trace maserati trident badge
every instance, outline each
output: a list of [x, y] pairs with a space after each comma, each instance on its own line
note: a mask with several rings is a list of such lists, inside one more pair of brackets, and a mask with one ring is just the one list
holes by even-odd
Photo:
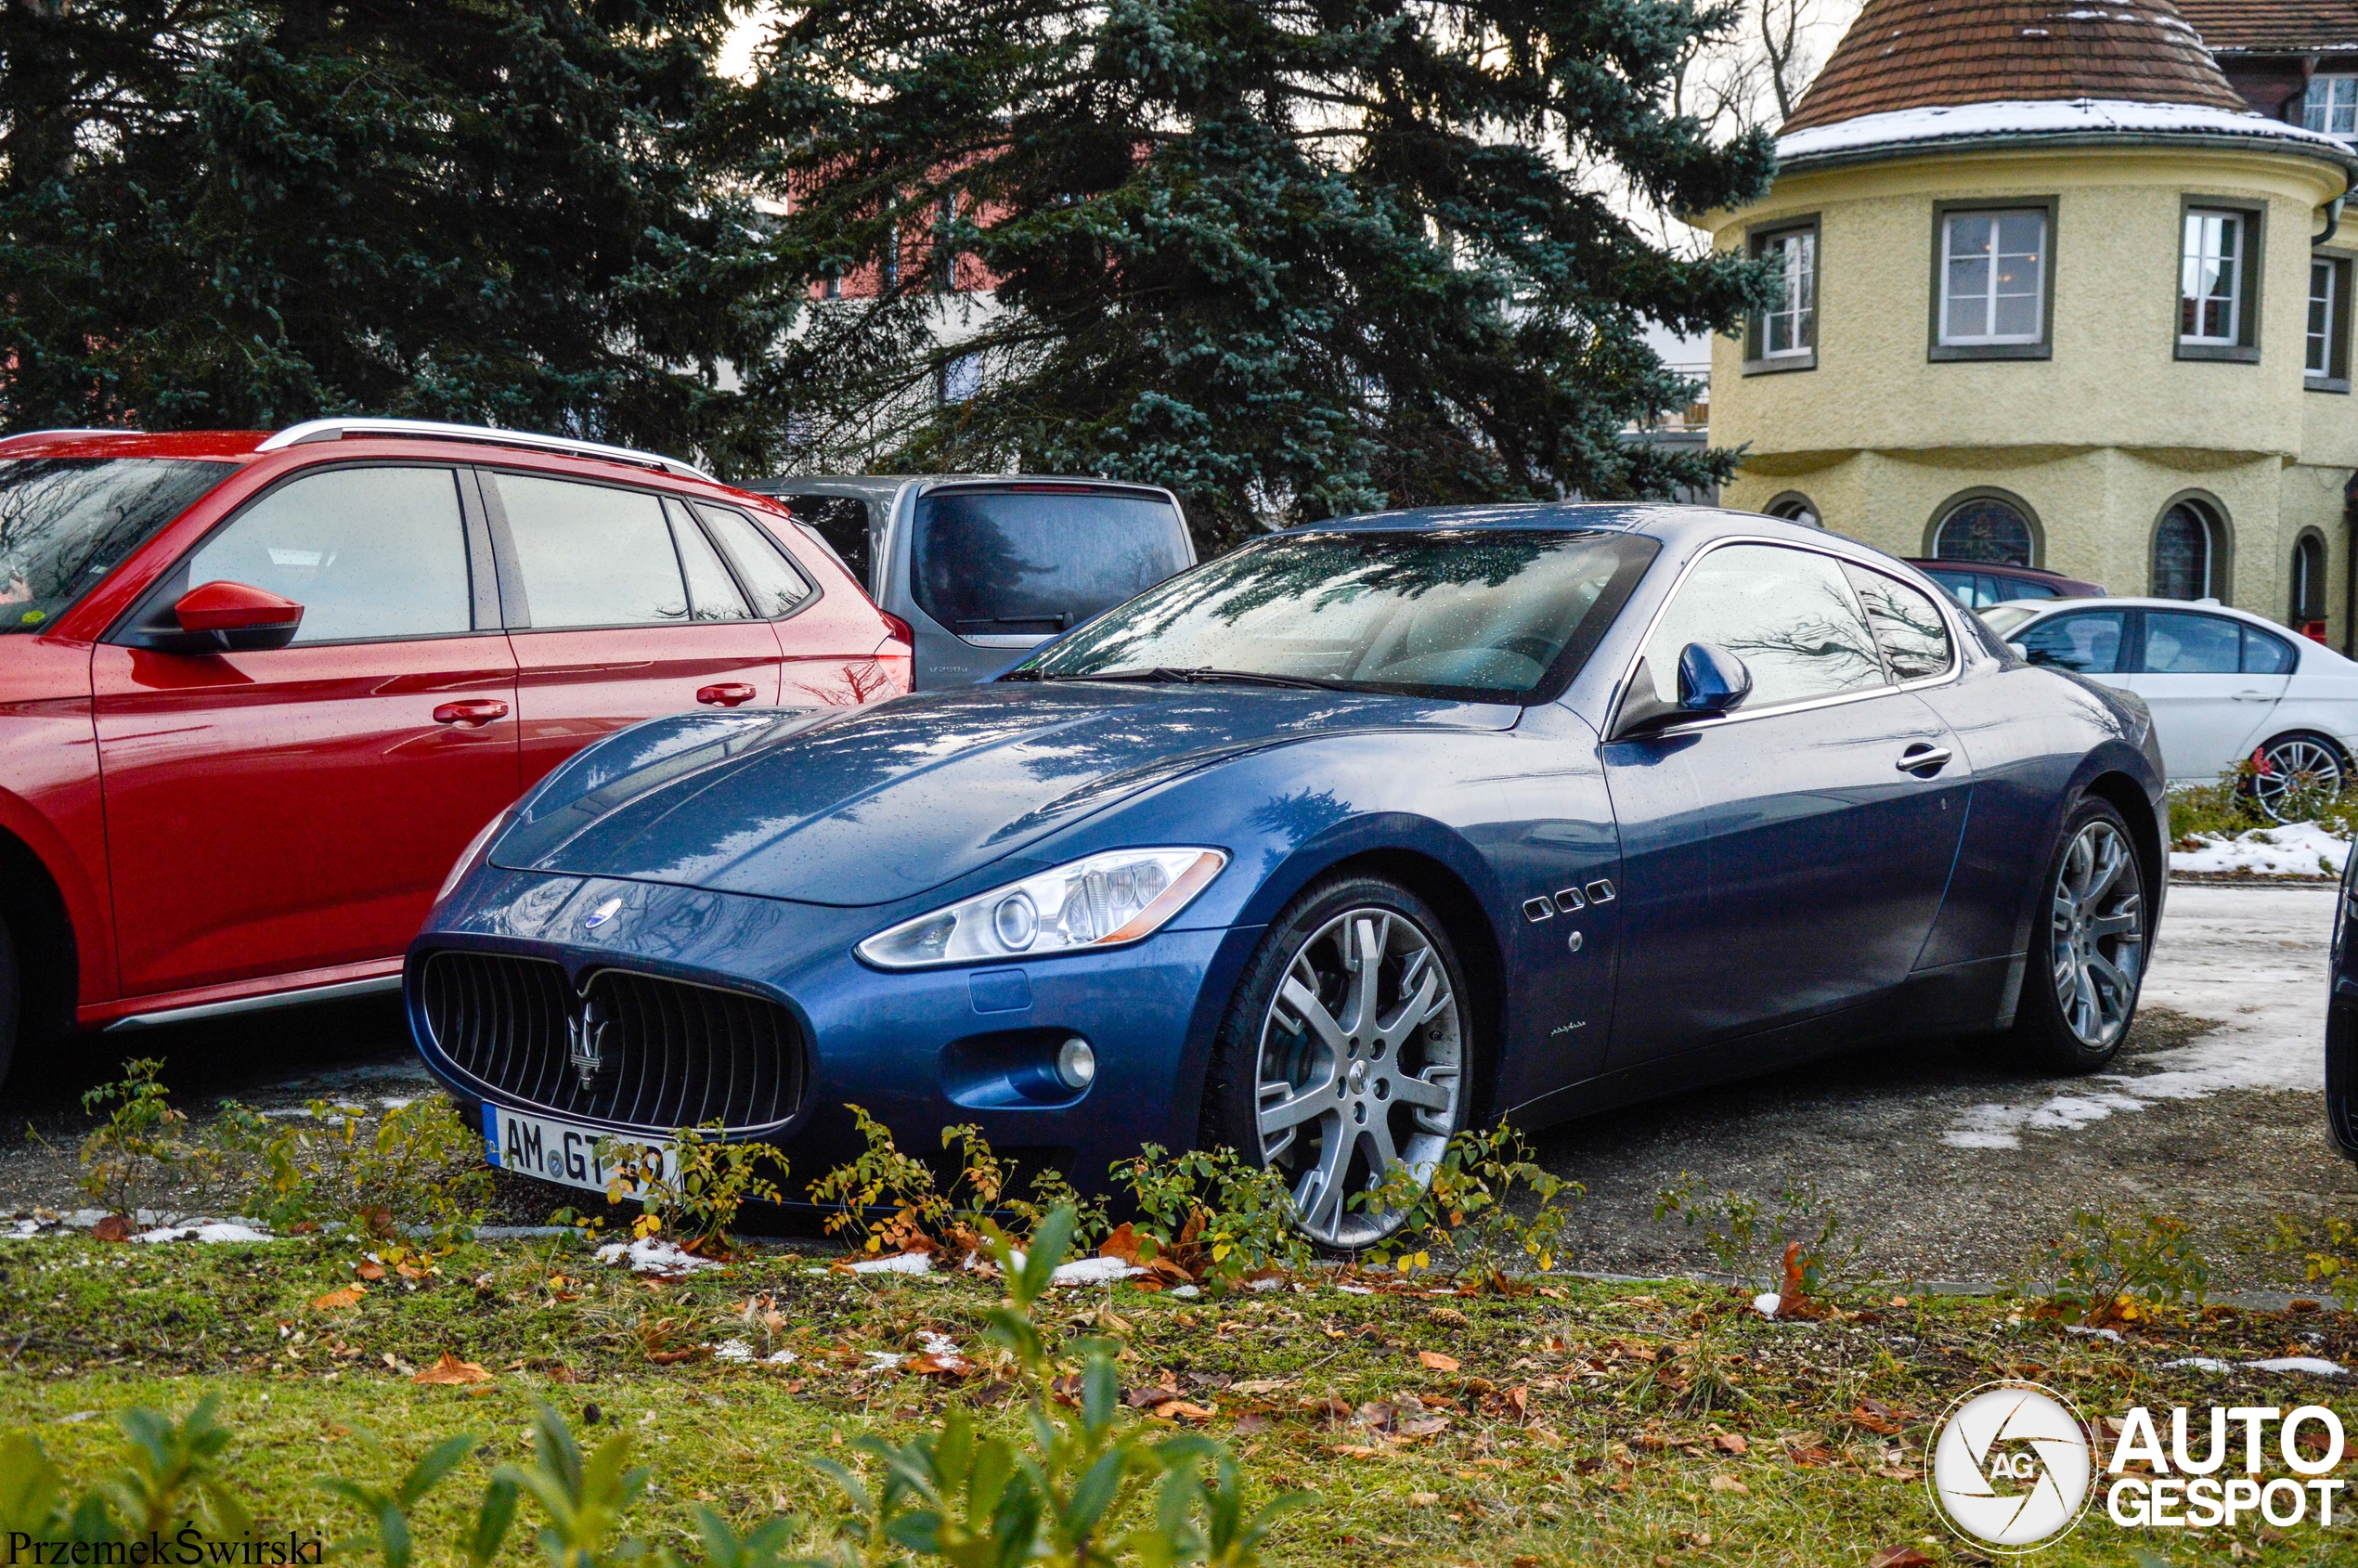
[[585, 928], [594, 929], [608, 922], [621, 908], [623, 901], [622, 897], [616, 896], [605, 901], [583, 919], [582, 924]]
[[568, 1015], [567, 1024], [570, 1046], [567, 1060], [578, 1076], [581, 1088], [586, 1092], [591, 1089], [604, 1064], [601, 1050], [602, 1039], [610, 1020], [601, 1002], [590, 998], [585, 1001], [578, 1010]]

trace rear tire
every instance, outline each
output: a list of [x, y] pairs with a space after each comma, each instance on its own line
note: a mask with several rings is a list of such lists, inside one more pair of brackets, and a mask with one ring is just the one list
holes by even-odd
[[2307, 732], [2293, 732], [2273, 737], [2255, 749], [2251, 760], [2261, 769], [2248, 780], [2247, 787], [2253, 805], [2271, 821], [2281, 823], [2308, 821], [2339, 797], [2351, 783], [2351, 761], [2340, 746], [2327, 736]]
[[2115, 1057], [2133, 1017], [2144, 971], [2148, 939], [2144, 876], [2130, 827], [2109, 801], [2086, 797], [2068, 814], [2046, 862], [2013, 1038], [2016, 1052], [2028, 1065], [2056, 1073], [2083, 1074], [2099, 1069]]
[[1390, 1161], [1404, 1163], [1426, 1184], [1450, 1137], [1469, 1125], [1478, 1065], [1463, 972], [1439, 914], [1410, 890], [1381, 877], [1345, 875], [1308, 888], [1274, 921], [1241, 976], [1216, 1041], [1206, 1092], [1201, 1138], [1281, 1173], [1294, 1196], [1297, 1225], [1315, 1244], [1336, 1251], [1356, 1251], [1396, 1231], [1406, 1216], [1352, 1208], [1348, 1199], [1380, 1183]]

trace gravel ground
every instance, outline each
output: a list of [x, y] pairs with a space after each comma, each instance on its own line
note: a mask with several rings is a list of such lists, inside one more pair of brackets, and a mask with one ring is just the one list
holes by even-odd
[[[2176, 1214], [2192, 1222], [2219, 1266], [2220, 1288], [2278, 1283], [2248, 1256], [2250, 1240], [2274, 1215], [2358, 1212], [2358, 1171], [2333, 1151], [2322, 1118], [2322, 1020], [2332, 893], [2327, 888], [2176, 886], [2137, 1023], [2116, 1070], [2091, 1080], [2037, 1079], [1995, 1063], [1987, 1044], [1970, 1042], [1868, 1051], [1750, 1082], [1689, 1095], [1552, 1130], [1538, 1139], [1543, 1163], [1584, 1183], [1569, 1266], [1640, 1274], [1712, 1269], [1711, 1250], [1696, 1234], [1652, 1217], [1655, 1193], [1688, 1173], [1703, 1195], [1732, 1189], [1769, 1202], [1790, 1183], [1809, 1180], [1866, 1247], [1863, 1262], [1894, 1279], [1990, 1280], [2022, 1264], [2080, 1208]], [[165, 1056], [176, 1102], [198, 1115], [225, 1095], [267, 1109], [298, 1108], [313, 1096], [379, 1102], [432, 1092], [393, 1003], [376, 1000], [82, 1043], [53, 1059], [25, 1064], [7, 1086], [0, 1120], [0, 1208], [77, 1208], [75, 1147], [90, 1124], [77, 1098], [134, 1054]], [[503, 1174], [495, 1220], [538, 1224], [570, 1195]]]

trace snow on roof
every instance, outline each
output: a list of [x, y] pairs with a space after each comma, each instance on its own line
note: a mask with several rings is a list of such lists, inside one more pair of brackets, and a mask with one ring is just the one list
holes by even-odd
[[1777, 141], [1780, 162], [1788, 166], [1830, 157], [1920, 145], [1989, 139], [2104, 137], [2131, 139], [2152, 136], [2231, 137], [2289, 145], [2285, 149], [2312, 151], [2346, 166], [2358, 161], [2358, 153], [2335, 137], [2249, 112], [2236, 112], [2202, 105], [2080, 98], [2056, 101], [2007, 101], [1896, 110], [1784, 134]]

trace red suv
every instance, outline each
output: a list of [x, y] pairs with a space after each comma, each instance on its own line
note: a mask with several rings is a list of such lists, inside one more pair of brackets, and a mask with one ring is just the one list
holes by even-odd
[[560, 438], [396, 421], [334, 420], [265, 433], [39, 432], [1, 440], [0, 736], [0, 1076], [17, 1043], [71, 1026], [121, 1028], [398, 986], [401, 954], [463, 847], [527, 786], [584, 744], [638, 720], [706, 704], [861, 704], [909, 690], [909, 629], [877, 609], [823, 544], [771, 500], [728, 487], [675, 460]]

